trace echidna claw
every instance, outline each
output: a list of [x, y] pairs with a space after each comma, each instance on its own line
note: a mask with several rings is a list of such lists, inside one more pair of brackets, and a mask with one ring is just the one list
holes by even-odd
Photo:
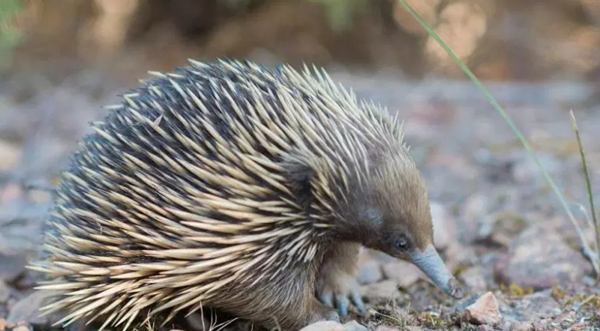
[[[360, 314], [366, 314], [367, 310], [360, 294], [357, 290], [351, 290], [349, 294], [340, 293], [322, 292], [319, 296], [319, 300], [325, 305], [331, 308], [337, 308], [337, 312], [340, 317], [344, 318], [348, 316], [350, 302], [359, 310]], [[335, 307], [334, 304], [334, 298], [335, 300]]]
[[357, 290], [353, 290], [351, 294], [351, 300], [353, 304], [354, 304], [361, 314], [363, 314], [363, 315], [367, 313], [367, 310], [360, 294]]
[[322, 292], [319, 298], [322, 303], [331, 308], [334, 308], [332, 300], [332, 296], [331, 293]]
[[338, 314], [343, 318], [347, 317], [348, 315], [349, 300], [348, 300], [347, 296], [338, 293], [337, 295], [336, 293], [336, 303], [338, 311]]

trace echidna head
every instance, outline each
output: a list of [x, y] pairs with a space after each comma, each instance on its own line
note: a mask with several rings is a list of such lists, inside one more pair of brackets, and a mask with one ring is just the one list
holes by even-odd
[[368, 177], [366, 185], [361, 185], [362, 189], [357, 189], [350, 207], [354, 216], [348, 215], [347, 221], [353, 223], [357, 241], [361, 242], [364, 246], [384, 252], [393, 257], [409, 261], [417, 266], [438, 286], [450, 295], [458, 298], [462, 296], [458, 283], [450, 273], [434, 247], [432, 220], [427, 188], [420, 174], [412, 160], [405, 154], [395, 155], [382, 158]]

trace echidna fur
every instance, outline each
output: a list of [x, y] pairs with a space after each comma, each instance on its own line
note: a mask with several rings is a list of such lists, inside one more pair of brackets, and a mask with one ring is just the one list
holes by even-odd
[[[353, 93], [334, 83], [324, 71], [318, 69], [298, 71], [285, 64], [271, 70], [247, 61], [220, 60], [214, 63], [202, 63], [190, 60], [190, 65], [167, 74], [159, 73], [131, 93], [123, 95], [124, 102], [112, 107], [104, 121], [93, 124], [95, 132], [84, 138], [58, 188], [45, 245], [48, 257], [33, 268], [46, 274], [49, 279], [37, 288], [52, 291], [53, 301], [42, 309], [45, 313], [66, 312], [59, 324], [68, 324], [80, 319], [90, 322], [99, 318], [105, 326], [129, 326], [146, 317], [163, 311], [171, 317], [178, 312], [191, 313], [209, 305], [260, 320], [268, 312], [285, 316], [280, 310], [294, 307], [295, 298], [287, 294], [314, 283], [312, 276], [321, 259], [340, 204], [372, 169], [370, 152], [384, 145], [400, 149], [410, 163], [400, 121], [381, 107], [359, 100]], [[282, 296], [275, 302], [259, 290], [265, 286], [276, 286]], [[289, 312], [290, 320], [278, 320], [281, 325], [294, 325], [293, 312]]]

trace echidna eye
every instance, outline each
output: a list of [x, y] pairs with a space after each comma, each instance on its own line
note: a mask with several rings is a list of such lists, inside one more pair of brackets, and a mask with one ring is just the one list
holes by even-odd
[[396, 241], [396, 248], [404, 250], [404, 249], [408, 248], [409, 245], [408, 240], [405, 236], [400, 236]]

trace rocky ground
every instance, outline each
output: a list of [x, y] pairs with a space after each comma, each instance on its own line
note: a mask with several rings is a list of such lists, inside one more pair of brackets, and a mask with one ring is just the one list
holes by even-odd
[[[325, 322], [306, 327], [306, 330], [491, 330], [600, 330], [600, 291], [596, 285], [592, 267], [580, 252], [576, 233], [554, 194], [502, 118], [470, 83], [429, 78], [419, 82], [407, 82], [389, 74], [351, 74], [336, 71], [333, 77], [352, 87], [359, 96], [371, 98], [388, 106], [390, 111], [399, 111], [406, 120], [407, 139], [429, 185], [435, 226], [435, 240], [447, 263], [469, 291], [463, 300], [453, 301], [431, 285], [414, 266], [371, 252], [365, 252], [361, 262], [360, 280], [364, 296], [370, 307], [369, 317], [354, 316], [343, 323]], [[0, 258], [0, 330], [48, 330], [48, 319], [36, 316], [40, 298], [32, 289], [36, 275], [23, 267], [39, 252], [41, 231], [50, 201], [47, 190], [57, 183], [57, 175], [79, 138], [88, 131], [87, 123], [103, 116], [102, 106], [113, 103], [124, 88], [97, 71], [82, 71], [67, 79], [46, 82], [21, 78], [0, 80]], [[581, 129], [594, 186], [600, 188], [600, 146], [595, 139], [600, 121], [600, 107], [580, 108], [589, 92], [585, 86], [565, 84], [492, 84], [488, 86], [538, 152], [541, 161], [572, 205], [572, 209], [589, 242], [593, 243], [594, 233], [587, 225], [581, 207], [589, 208], [579, 154], [567, 111], [573, 108]], [[186, 330], [199, 330], [201, 324], [190, 319]]]

